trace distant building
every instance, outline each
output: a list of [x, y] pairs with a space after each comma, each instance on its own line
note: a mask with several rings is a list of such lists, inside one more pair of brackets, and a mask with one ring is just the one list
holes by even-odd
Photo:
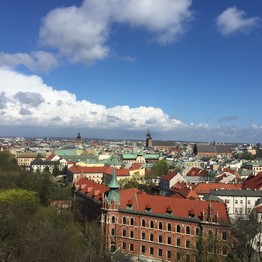
[[16, 156], [17, 164], [20, 166], [24, 168], [29, 170], [30, 168], [30, 166], [33, 160], [38, 159], [45, 160], [46, 158], [46, 153], [39, 153], [31, 152], [27, 152], [25, 153], [16, 153], [15, 158]]
[[216, 157], [219, 155], [222, 157], [232, 157], [232, 153], [231, 146], [229, 145], [219, 144], [214, 143], [210, 144], [195, 144], [193, 151], [195, 155], [199, 156], [200, 157], [206, 157], [211, 158]]
[[81, 136], [79, 131], [78, 134], [79, 135], [77, 135], [75, 143], [76, 147], [82, 147], [82, 141]]
[[151, 148], [153, 144], [152, 142], [152, 138], [150, 133], [148, 129], [146, 136], [146, 148]]

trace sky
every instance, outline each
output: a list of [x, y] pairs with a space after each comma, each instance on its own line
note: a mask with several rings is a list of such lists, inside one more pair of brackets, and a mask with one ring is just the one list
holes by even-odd
[[215, 142], [262, 143], [262, 137], [262, 0], [256, 0], [76, 0], [0, 0], [0, 136], [51, 137], [76, 137], [78, 132], [85, 138], [132, 139], [145, 139], [147, 129], [155, 140], [174, 140]]

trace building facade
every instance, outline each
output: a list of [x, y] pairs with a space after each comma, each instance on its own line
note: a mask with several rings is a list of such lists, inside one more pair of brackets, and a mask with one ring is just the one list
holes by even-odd
[[[113, 175], [112, 180], [109, 186], [110, 190], [103, 201], [101, 219], [101, 224], [104, 234], [106, 247], [112, 252], [118, 250], [132, 257], [133, 260], [146, 261], [197, 261], [196, 258], [200, 255], [200, 250], [205, 249], [204, 245], [210, 246], [208, 255], [217, 255], [217, 261], [223, 261], [227, 254], [228, 241], [230, 237], [230, 223], [225, 204], [221, 202], [212, 202], [195, 200], [183, 199], [153, 195], [149, 195], [136, 189], [119, 190], [115, 175]], [[217, 240], [215, 245], [212, 244], [211, 238]], [[199, 249], [200, 238], [203, 246]]]

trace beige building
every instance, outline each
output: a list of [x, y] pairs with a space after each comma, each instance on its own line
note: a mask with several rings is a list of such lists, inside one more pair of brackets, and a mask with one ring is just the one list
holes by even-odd
[[46, 153], [41, 153], [27, 152], [25, 153], [16, 153], [15, 155], [17, 162], [18, 165], [22, 167], [30, 168], [31, 162], [36, 159], [39, 158], [37, 159], [45, 160], [46, 158]]

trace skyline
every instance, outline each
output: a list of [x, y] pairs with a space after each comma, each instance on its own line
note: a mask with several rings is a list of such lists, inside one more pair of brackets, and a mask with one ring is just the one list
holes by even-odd
[[0, 44], [0, 136], [55, 137], [75, 137], [79, 130], [82, 137], [91, 137], [114, 139], [144, 139], [147, 129], [151, 132], [153, 139], [160, 140], [203, 141], [258, 143], [262, 140], [262, 126], [260, 101], [262, 96], [262, 54], [261, 50], [262, 38], [262, 3], [258, 0], [253, 1], [252, 5], [246, 1], [229, 1], [151, 0], [119, 0], [83, 1], [61, 0], [57, 1], [45, 0], [36, 1], [28, 0], [26, 4], [21, 1], [11, 0], [3, 3], [0, 12], [0, 32], [3, 37]]

